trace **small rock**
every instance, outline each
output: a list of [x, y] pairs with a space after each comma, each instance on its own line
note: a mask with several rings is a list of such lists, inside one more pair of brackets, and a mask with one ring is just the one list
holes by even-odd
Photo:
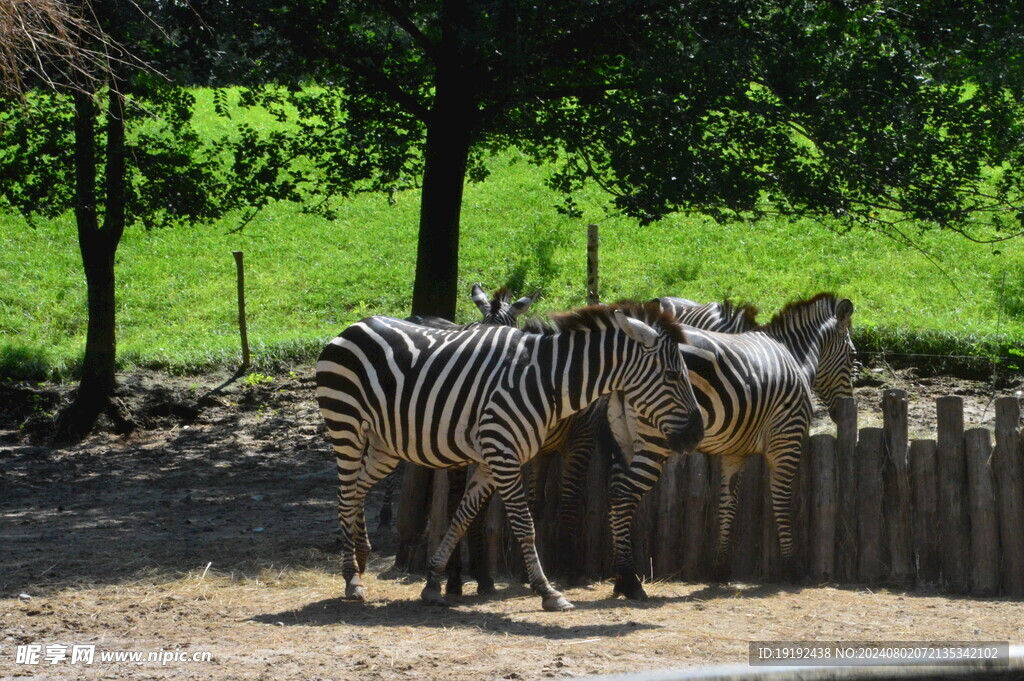
[[27, 601], [32, 599], [32, 596], [26, 593], [22, 593], [19, 595], [19, 599], [23, 601]]
[[255, 502], [259, 502], [263, 500], [264, 499], [264, 495], [260, 494], [255, 494], [257, 495], [252, 495], [251, 494], [250, 499]]
[[251, 531], [254, 533], [259, 533], [264, 531], [264, 529], [263, 527], [259, 527], [257, 528], [253, 528]]

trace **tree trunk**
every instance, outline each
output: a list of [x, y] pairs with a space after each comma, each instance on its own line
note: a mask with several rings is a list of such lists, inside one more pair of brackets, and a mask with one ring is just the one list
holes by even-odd
[[99, 224], [96, 191], [96, 171], [95, 106], [92, 94], [79, 91], [74, 93], [76, 115], [75, 132], [75, 152], [76, 190], [75, 211], [79, 244], [87, 283], [88, 315], [87, 338], [80, 383], [73, 401], [57, 420], [57, 436], [62, 439], [77, 440], [89, 433], [100, 413], [108, 409], [115, 386], [116, 361], [114, 264], [116, 250], [122, 236], [125, 223], [125, 162], [123, 97], [113, 85], [110, 90], [107, 118], [106, 191], [107, 202], [102, 229]]
[[464, 183], [470, 149], [478, 115], [473, 77], [466, 69], [461, 42], [464, 38], [469, 11], [465, 0], [447, 0], [442, 7], [442, 36], [437, 67], [435, 99], [427, 125], [416, 272], [411, 314], [439, 316], [454, 321], [457, 297], [459, 241], [459, 225]]
[[440, 101], [427, 134], [416, 271], [412, 307], [412, 314], [437, 316], [454, 321], [457, 299], [459, 236], [459, 225], [464, 181], [468, 159], [470, 141], [467, 126], [461, 125], [442, 113]]

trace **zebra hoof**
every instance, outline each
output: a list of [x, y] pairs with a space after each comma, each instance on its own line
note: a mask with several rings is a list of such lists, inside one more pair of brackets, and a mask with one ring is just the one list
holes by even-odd
[[361, 583], [356, 582], [346, 584], [346, 599], [352, 600], [365, 601], [366, 599], [366, 593], [365, 586]]
[[438, 588], [429, 586], [424, 588], [421, 594], [421, 600], [428, 605], [443, 607], [448, 607], [449, 605], [448, 601], [442, 596]]
[[575, 609], [575, 606], [558, 593], [556, 593], [544, 598], [542, 603], [545, 611], [570, 611]]
[[494, 582], [491, 578], [484, 580], [482, 579], [477, 581], [477, 595], [492, 595], [498, 593]]
[[448, 596], [463, 596], [463, 585], [460, 579], [458, 581], [450, 579], [446, 582], [445, 593]]
[[630, 600], [645, 601], [649, 598], [639, 579], [635, 574], [625, 576], [621, 576], [617, 578], [614, 589], [613, 596], [617, 596], [621, 595]]

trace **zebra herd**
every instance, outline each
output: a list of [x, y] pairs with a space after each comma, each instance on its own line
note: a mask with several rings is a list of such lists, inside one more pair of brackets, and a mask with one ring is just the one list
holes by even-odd
[[[790, 303], [767, 324], [757, 324], [755, 307], [714, 303], [703, 305], [679, 298], [659, 298], [644, 304], [598, 305], [554, 316], [546, 323], [532, 318], [521, 331], [515, 326], [540, 292], [513, 302], [504, 288], [489, 301], [478, 284], [472, 296], [485, 319], [464, 327], [436, 318], [370, 317], [346, 329], [325, 348], [317, 363], [317, 396], [336, 458], [346, 598], [366, 598], [361, 576], [370, 550], [363, 507], [366, 491], [404, 460], [434, 468], [476, 466], [443, 540], [428, 562], [423, 601], [445, 605], [439, 581], [453, 550], [494, 489], [501, 494], [512, 529], [520, 544], [529, 581], [547, 610], [569, 610], [573, 607], [546, 579], [537, 554], [522, 465], [539, 454], [560, 450], [563, 463], [559, 526], [575, 528], [585, 469], [601, 427], [609, 426], [621, 452], [613, 468], [610, 491], [610, 516], [616, 573], [615, 592], [637, 600], [647, 596], [633, 569], [630, 524], [641, 496], [654, 485], [668, 456], [697, 450], [721, 457], [719, 556], [726, 552], [736, 504], [736, 479], [748, 455], [764, 454], [769, 469], [774, 512], [783, 556], [792, 555], [790, 508], [792, 482], [812, 411], [811, 392], [817, 393], [832, 413], [838, 398], [852, 395], [853, 346], [850, 338], [851, 302], [828, 293]], [[478, 585], [489, 579], [478, 571]]]

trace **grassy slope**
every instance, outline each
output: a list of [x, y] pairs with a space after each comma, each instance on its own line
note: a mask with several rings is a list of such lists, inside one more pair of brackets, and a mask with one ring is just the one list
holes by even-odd
[[[854, 300], [862, 341], [901, 350], [986, 351], [977, 341], [999, 335], [1006, 342], [1024, 334], [1024, 306], [1020, 301], [1024, 272], [1024, 243], [983, 247], [951, 234], [925, 233], [915, 237], [956, 282], [956, 288], [922, 255], [869, 232], [838, 235], [816, 224], [770, 221], [722, 226], [699, 217], [675, 216], [643, 229], [630, 220], [604, 217], [600, 194], [587, 197], [584, 221], [566, 219], [551, 209], [558, 198], [541, 184], [545, 173], [509, 154], [492, 162], [493, 175], [487, 182], [467, 188], [463, 216], [460, 277], [464, 291], [476, 280], [491, 288], [506, 283], [519, 290], [543, 285], [545, 296], [536, 310], [576, 307], [584, 301], [586, 222], [601, 223], [601, 292], [605, 299], [673, 294], [701, 300], [731, 298], [755, 302], [769, 312], [793, 298], [829, 289]], [[259, 360], [266, 361], [282, 356], [311, 358], [326, 339], [351, 322], [371, 313], [407, 315], [413, 275], [418, 196], [407, 192], [391, 207], [383, 197], [363, 196], [349, 201], [335, 223], [308, 216], [287, 205], [274, 206], [237, 235], [229, 233], [237, 219], [213, 225], [149, 232], [129, 228], [118, 254], [119, 350], [123, 363], [166, 366], [181, 370], [236, 361], [238, 352], [233, 250], [245, 250], [250, 337]], [[84, 346], [85, 293], [71, 216], [30, 228], [18, 217], [0, 214], [0, 373], [29, 375], [72, 367]], [[460, 320], [475, 318], [468, 296], [460, 302]]]

